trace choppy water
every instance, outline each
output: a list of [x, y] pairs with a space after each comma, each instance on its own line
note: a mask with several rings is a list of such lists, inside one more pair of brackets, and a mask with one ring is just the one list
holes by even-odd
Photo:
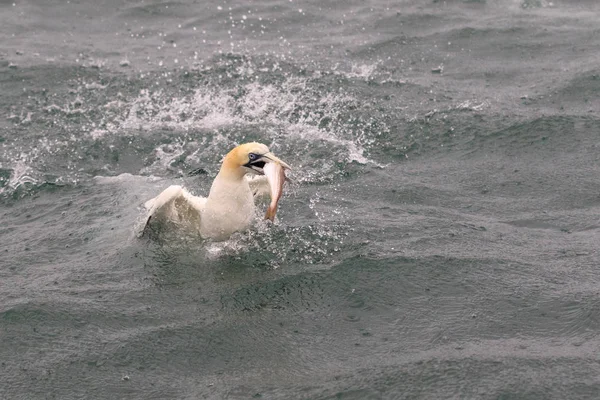
[[[471, 398], [476, 399], [563, 399], [600, 398], [600, 276], [599, 271], [600, 151], [600, 6], [594, 1], [528, 0], [271, 2], [21, 1], [0, 1], [0, 391], [2, 399], [189, 399], [208, 398], [327, 399]], [[183, 184], [196, 194], [206, 194], [223, 156], [235, 143], [260, 140], [294, 167], [295, 182], [282, 198], [276, 226], [261, 225], [224, 243], [204, 243], [177, 235], [162, 243], [136, 239], [134, 231], [142, 216], [142, 203], [172, 183]]]

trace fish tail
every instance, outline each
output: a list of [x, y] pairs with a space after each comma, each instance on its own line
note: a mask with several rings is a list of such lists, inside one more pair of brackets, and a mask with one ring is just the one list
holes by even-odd
[[269, 206], [267, 210], [264, 218], [272, 221], [274, 221], [275, 216], [277, 211], [276, 206]]

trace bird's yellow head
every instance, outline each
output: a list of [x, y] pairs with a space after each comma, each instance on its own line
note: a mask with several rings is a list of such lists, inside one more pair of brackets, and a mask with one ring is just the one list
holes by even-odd
[[225, 157], [221, 168], [221, 172], [236, 175], [242, 177], [247, 173], [252, 173], [262, 175], [264, 174], [263, 168], [267, 163], [272, 162], [278, 163], [288, 170], [290, 166], [271, 153], [268, 147], [262, 143], [252, 142], [240, 145], [231, 150]]

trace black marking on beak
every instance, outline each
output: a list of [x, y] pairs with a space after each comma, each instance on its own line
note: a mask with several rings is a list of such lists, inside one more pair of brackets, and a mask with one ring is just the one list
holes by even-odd
[[260, 160], [257, 161], [250, 164], [261, 169], [263, 169], [266, 164], [264, 161]]
[[264, 162], [265, 157], [262, 156], [264, 155], [259, 155], [251, 154], [255, 157], [250, 157], [255, 159], [251, 159], [248, 163], [243, 166], [251, 169], [259, 174], [264, 174], [263, 169], [266, 164], [265, 160]]

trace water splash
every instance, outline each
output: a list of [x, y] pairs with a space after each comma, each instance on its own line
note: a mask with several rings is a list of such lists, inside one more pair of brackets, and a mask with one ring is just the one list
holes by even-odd
[[[377, 163], [369, 157], [370, 149], [380, 134], [390, 130], [372, 111], [369, 105], [335, 84], [338, 74], [333, 72], [313, 74], [300, 67], [271, 60], [225, 55], [198, 70], [146, 73], [141, 80], [124, 87], [111, 79], [77, 78], [67, 94], [35, 100], [41, 105], [29, 104], [15, 122], [15, 126], [23, 125], [21, 120], [43, 132], [43, 137], [33, 147], [30, 140], [18, 139], [0, 149], [0, 158], [7, 169], [13, 170], [22, 153], [26, 153], [30, 170], [27, 175], [38, 183], [44, 181], [44, 170], [48, 170], [65, 181], [74, 182], [99, 174], [116, 175], [124, 172], [147, 175], [184, 175], [188, 169], [200, 167], [211, 172], [232, 145], [252, 140], [265, 142], [281, 154], [289, 155], [293, 164], [301, 166], [299, 180], [306, 182], [331, 181], [342, 175], [347, 164]], [[361, 77], [371, 76], [377, 68], [373, 66], [356, 66], [351, 73]], [[3, 186], [7, 192], [14, 188], [14, 184]]]
[[261, 264], [277, 270], [281, 265], [286, 265], [298, 263], [304, 265], [321, 265], [333, 262], [336, 256], [345, 246], [345, 241], [348, 234], [347, 227], [342, 224], [329, 225], [321, 224], [312, 224], [304, 226], [293, 226], [275, 225], [259, 222], [254, 230], [243, 233], [234, 234], [229, 240], [222, 242], [207, 242], [205, 247], [207, 257], [213, 261], [228, 258], [235, 258], [239, 260], [250, 259], [261, 259]]
[[36, 179], [31, 176], [33, 169], [26, 164], [23, 160], [18, 160], [13, 166], [8, 177], [3, 185], [0, 189], [0, 194], [3, 194], [7, 190], [12, 192], [17, 191], [21, 187], [25, 185], [29, 185], [37, 183]]

